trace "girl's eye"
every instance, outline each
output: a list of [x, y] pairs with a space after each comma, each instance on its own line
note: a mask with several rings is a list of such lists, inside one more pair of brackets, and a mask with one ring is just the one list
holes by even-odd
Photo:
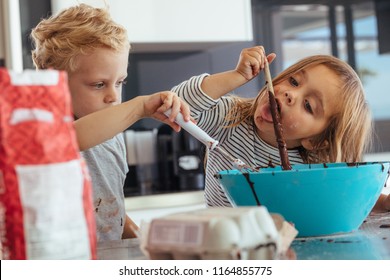
[[297, 80], [292, 77], [290, 77], [290, 84], [294, 86], [294, 87], [298, 87], [299, 85], [297, 81]]
[[304, 100], [304, 106], [307, 111], [312, 114], [313, 114], [313, 110], [308, 100]]

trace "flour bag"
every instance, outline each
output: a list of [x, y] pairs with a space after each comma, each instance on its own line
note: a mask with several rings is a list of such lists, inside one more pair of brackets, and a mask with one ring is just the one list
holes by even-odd
[[3, 259], [96, 259], [96, 232], [92, 201], [92, 188], [86, 165], [80, 155], [76, 138], [66, 73], [52, 70], [37, 71], [29, 70], [17, 74], [0, 67], [0, 226], [1, 254]]

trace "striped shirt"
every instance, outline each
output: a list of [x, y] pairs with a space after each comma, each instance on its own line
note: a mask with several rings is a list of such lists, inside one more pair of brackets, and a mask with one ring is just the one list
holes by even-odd
[[[231, 127], [227, 127], [230, 123], [224, 118], [234, 105], [232, 99], [229, 95], [221, 97], [217, 100], [213, 100], [202, 91], [201, 86], [202, 81], [209, 74], [203, 74], [191, 78], [174, 87], [172, 91], [176, 92], [181, 98], [187, 102], [191, 109], [191, 116], [197, 121], [197, 125], [209, 134], [210, 136], [219, 141], [219, 145], [231, 155], [252, 166], [267, 166], [270, 161], [275, 164], [280, 164], [279, 150], [263, 141], [256, 133], [256, 128], [252, 119], [244, 121], [237, 126]], [[217, 151], [214, 150], [209, 152], [206, 166], [205, 187], [205, 199], [208, 206], [212, 206], [231, 207], [232, 205], [214, 175], [220, 171], [234, 169], [232, 162]], [[291, 164], [304, 163], [297, 149], [288, 150], [289, 159]]]

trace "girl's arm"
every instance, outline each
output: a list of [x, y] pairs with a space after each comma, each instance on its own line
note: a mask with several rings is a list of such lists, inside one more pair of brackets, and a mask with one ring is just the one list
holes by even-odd
[[[74, 122], [79, 147], [81, 151], [88, 149], [105, 141], [113, 137], [126, 129], [140, 119], [148, 117], [161, 121], [171, 126], [175, 131], [179, 131], [180, 127], [173, 121], [180, 111], [186, 121], [190, 121], [190, 111], [188, 105], [174, 93], [169, 91], [165, 91], [149, 95], [143, 96], [139, 96], [128, 101], [90, 114], [79, 119]], [[165, 116], [164, 112], [171, 108], [172, 112], [169, 118]]]
[[381, 194], [376, 203], [372, 211], [377, 212], [385, 212], [390, 211], [390, 195]]
[[215, 100], [241, 86], [256, 77], [265, 66], [265, 60], [266, 58], [270, 64], [276, 56], [273, 52], [266, 56], [263, 46], [257, 46], [251, 48], [243, 49], [241, 52], [238, 63], [235, 70], [228, 71], [208, 76], [203, 81], [201, 85], [202, 90], [211, 98]]

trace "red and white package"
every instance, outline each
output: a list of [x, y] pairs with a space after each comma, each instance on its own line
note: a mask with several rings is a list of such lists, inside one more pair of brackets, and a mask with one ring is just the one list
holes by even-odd
[[96, 230], [92, 202], [92, 191], [91, 182], [86, 165], [80, 155], [76, 138], [66, 73], [52, 70], [37, 71], [29, 70], [17, 74], [0, 67], [0, 236], [3, 259], [96, 259]]

